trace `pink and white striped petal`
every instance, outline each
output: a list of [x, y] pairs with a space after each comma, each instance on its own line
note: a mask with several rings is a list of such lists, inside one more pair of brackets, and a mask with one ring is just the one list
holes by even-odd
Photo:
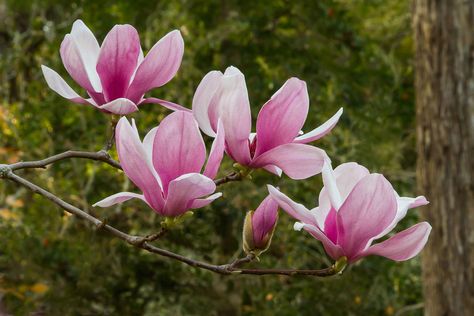
[[139, 66], [132, 82], [127, 92], [127, 97], [135, 102], [139, 102], [142, 97], [147, 91], [165, 84], [173, 78], [180, 67], [184, 51], [184, 42], [180, 32], [178, 30], [174, 30], [166, 35], [152, 47]]
[[309, 132], [295, 138], [294, 142], [301, 143], [308, 143], [319, 139], [323, 137], [331, 131], [335, 126], [343, 113], [343, 108], [340, 108], [331, 118], [321, 125], [315, 129]]
[[292, 142], [298, 134], [302, 127], [307, 117], [309, 105], [309, 98], [306, 83], [298, 78], [290, 78], [263, 106], [258, 115], [256, 128], [257, 138], [257, 143], [255, 155], [257, 156], [280, 145]]
[[270, 165], [274, 165], [283, 170], [284, 173], [293, 179], [305, 179], [321, 172], [325, 161], [328, 157], [324, 151], [316, 147], [303, 144], [290, 143], [288, 144], [281, 145], [268, 151], [257, 157], [251, 162], [250, 166], [254, 168], [261, 168]]
[[141, 200], [147, 203], [144, 196], [143, 195], [130, 192], [121, 192], [110, 196], [94, 204], [93, 203], [93, 207], [108, 207], [117, 204], [122, 203], [131, 199], [136, 198]]

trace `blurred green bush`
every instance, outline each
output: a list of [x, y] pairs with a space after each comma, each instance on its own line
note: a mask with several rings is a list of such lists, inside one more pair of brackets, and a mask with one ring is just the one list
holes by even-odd
[[[189, 106], [197, 84], [208, 71], [235, 65], [246, 75], [254, 117], [266, 100], [292, 75], [307, 81], [311, 100], [310, 114], [304, 130], [309, 130], [321, 123], [343, 106], [345, 112], [338, 126], [318, 144], [330, 154], [334, 165], [349, 161], [356, 161], [387, 176], [401, 194], [414, 195], [414, 101], [409, 1], [387, 0], [261, 1], [209, 0], [151, 1], [1, 0], [0, 5], [0, 162], [37, 159], [69, 149], [99, 150], [106, 140], [107, 117], [90, 107], [71, 104], [47, 88], [39, 66], [45, 64], [66, 74], [59, 57], [59, 45], [75, 19], [82, 18], [101, 41], [114, 24], [129, 23], [138, 28], [145, 52], [170, 29], [181, 29], [186, 45], [183, 63], [177, 77], [164, 87], [150, 94]], [[369, 258], [352, 267], [341, 277], [329, 279], [276, 277], [219, 276], [139, 251], [68, 215], [47, 201], [10, 183], [0, 182], [0, 307], [16, 315], [38, 314], [51, 315], [392, 315], [421, 301], [420, 268], [418, 259], [399, 264], [380, 258]], [[321, 184], [320, 177], [298, 182], [257, 171], [254, 180], [223, 186], [224, 197], [201, 211], [159, 243], [166, 248], [192, 257], [222, 264], [240, 254], [242, 221], [247, 210], [256, 208], [267, 193], [265, 184], [272, 183], [297, 200], [310, 206], [315, 205]], [[70, 159], [45, 170], [22, 171], [24, 175], [70, 202], [132, 233], [147, 234], [158, 230], [160, 218], [143, 204], [131, 202], [110, 209], [92, 209], [90, 205], [111, 193], [135, 189], [122, 175], [106, 165]], [[273, 244], [259, 264], [264, 267], [318, 268], [330, 264], [319, 243], [306, 234], [292, 231], [293, 220], [281, 213]], [[135, 116], [142, 136], [169, 112], [157, 105], [143, 105]], [[231, 170], [231, 160], [225, 160], [221, 173]], [[416, 219], [413, 212], [402, 224], [408, 226]]]

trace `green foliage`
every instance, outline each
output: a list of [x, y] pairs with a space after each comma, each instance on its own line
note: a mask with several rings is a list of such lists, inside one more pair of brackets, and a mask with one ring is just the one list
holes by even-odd
[[[99, 150], [106, 141], [107, 117], [91, 107], [71, 104], [47, 88], [40, 71], [41, 63], [66, 74], [59, 57], [59, 45], [75, 19], [82, 18], [101, 41], [113, 24], [130, 23], [138, 28], [145, 51], [170, 30], [177, 28], [183, 33], [186, 47], [183, 63], [177, 77], [164, 87], [150, 94], [189, 106], [197, 84], [208, 71], [236, 65], [246, 76], [254, 117], [265, 101], [292, 75], [307, 81], [311, 100], [310, 114], [304, 129], [309, 130], [327, 119], [343, 105], [345, 112], [337, 128], [317, 145], [327, 150], [334, 163], [356, 161], [387, 176], [401, 194], [414, 195], [414, 106], [409, 1], [330, 1], [233, 1], [210, 0], [153, 1], [3, 0], [0, 4], [0, 162], [42, 158], [68, 149]], [[50, 315], [391, 315], [405, 306], [420, 303], [421, 297], [419, 260], [399, 264], [379, 258], [369, 258], [348, 269], [343, 276], [327, 279], [277, 277], [219, 276], [137, 250], [65, 213], [47, 201], [10, 183], [0, 182], [0, 299], [8, 311], [21, 316], [41, 310]], [[321, 184], [320, 176], [298, 182], [257, 171], [252, 180], [222, 186], [224, 197], [207, 208], [198, 211], [179, 228], [172, 231], [159, 245], [188, 256], [216, 263], [225, 263], [241, 254], [241, 229], [246, 211], [256, 208], [267, 192], [264, 184], [273, 183], [296, 200], [314, 207]], [[22, 171], [25, 176], [72, 203], [128, 232], [144, 235], [158, 231], [161, 219], [142, 203], [132, 201], [110, 209], [94, 209], [89, 205], [115, 192], [135, 189], [122, 174], [106, 165], [70, 159], [44, 170]], [[281, 213], [271, 248], [261, 258], [260, 267], [323, 268], [330, 264], [320, 244], [308, 235], [292, 231], [293, 220]], [[157, 124], [168, 112], [157, 105], [143, 105], [135, 117], [142, 135]], [[221, 173], [232, 170], [232, 161], [225, 160]], [[412, 215], [401, 224], [408, 226], [417, 216]]]

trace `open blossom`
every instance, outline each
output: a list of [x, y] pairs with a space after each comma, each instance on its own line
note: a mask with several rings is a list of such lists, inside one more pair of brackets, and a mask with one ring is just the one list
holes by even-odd
[[222, 126], [218, 127], [218, 132], [211, 149], [205, 169], [201, 174], [206, 158], [206, 148], [197, 124], [190, 112], [177, 111], [169, 115], [156, 127], [147, 134], [142, 143], [133, 120], [131, 125], [125, 117], [121, 118], [117, 126], [116, 135], [116, 143], [118, 155], [124, 172], [135, 185], [142, 190], [143, 194], [139, 194], [128, 192], [121, 192], [111, 196], [95, 204], [94, 206], [107, 207], [134, 198], [140, 199], [147, 203], [152, 209], [163, 216], [174, 217], [181, 215], [190, 209], [201, 208], [221, 196], [221, 193], [215, 193], [216, 186], [213, 180], [219, 168], [224, 152], [224, 136]]
[[336, 260], [344, 256], [352, 263], [367, 255], [378, 255], [397, 261], [407, 260], [417, 255], [423, 248], [427, 241], [432, 227], [426, 222], [419, 223], [377, 244], [372, 244], [374, 240], [378, 239], [389, 233], [406, 214], [408, 209], [428, 204], [427, 200], [422, 195], [416, 198], [400, 197], [383, 175], [371, 173], [364, 167], [355, 163], [346, 163], [339, 166], [333, 171], [328, 162], [323, 168], [323, 178], [324, 186], [319, 195], [319, 207], [309, 210], [304, 206], [295, 202], [272, 186], [268, 186], [271, 195], [287, 213], [301, 222], [294, 225], [297, 230], [303, 228], [322, 243], [328, 255]]
[[243, 248], [246, 253], [250, 253], [259, 254], [267, 250], [269, 246], [277, 223], [278, 215], [278, 205], [274, 199], [270, 196], [267, 196], [255, 211], [249, 211], [245, 218], [243, 230]]
[[322, 125], [308, 133], [299, 135], [308, 114], [309, 100], [306, 83], [296, 78], [289, 79], [263, 106], [258, 115], [256, 126], [256, 133], [251, 133], [252, 121], [249, 100], [244, 76], [236, 67], [228, 67], [223, 75], [220, 71], [211, 71], [203, 78], [196, 91], [192, 106], [195, 117], [202, 131], [213, 138], [216, 134], [217, 122], [221, 118], [225, 131], [226, 152], [232, 159], [242, 165], [252, 168], [263, 168], [278, 175], [283, 172], [293, 179], [303, 179], [314, 175], [320, 172], [327, 156], [322, 149], [305, 144], [325, 136], [335, 125], [342, 113], [342, 108], [331, 118]]
[[115, 25], [107, 35], [101, 46], [91, 31], [80, 19], [73, 23], [71, 33], [66, 35], [61, 44], [60, 53], [63, 64], [69, 74], [80, 86], [86, 90], [90, 98], [85, 99], [75, 92], [57, 72], [43, 65], [42, 70], [49, 87], [60, 95], [76, 103], [89, 104], [106, 113], [125, 115], [137, 111], [137, 106], [143, 103], [158, 103], [173, 109], [181, 108], [180, 106], [170, 102], [154, 98], [143, 99], [144, 94], [151, 89], [162, 86], [171, 80], [175, 75], [180, 66], [184, 50], [184, 43], [180, 32], [176, 30], [169, 33], [156, 43], [144, 58], [137, 30], [132, 25]]

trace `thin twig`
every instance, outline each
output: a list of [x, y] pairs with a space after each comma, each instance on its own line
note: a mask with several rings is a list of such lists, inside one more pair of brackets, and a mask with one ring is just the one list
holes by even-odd
[[110, 124], [110, 130], [109, 134], [110, 134], [109, 138], [105, 146], [104, 145], [104, 150], [107, 152], [111, 150], [115, 142], [116, 125], [117, 125], [118, 120], [114, 115], [111, 117]]
[[96, 152], [78, 151], [68, 151], [58, 154], [52, 156], [41, 160], [33, 161], [29, 161], [19, 162], [9, 165], [10, 169], [13, 171], [21, 169], [36, 168], [45, 168], [49, 165], [57, 162], [63, 160], [71, 158], [81, 158], [88, 159], [105, 162], [115, 168], [121, 169], [120, 163], [112, 159], [108, 153], [104, 150]]
[[[111, 158], [108, 152], [104, 149], [97, 152], [79, 151], [72, 151], [72, 150], [57, 154], [41, 160], [34, 161], [30, 161], [18, 162], [7, 166], [13, 171], [22, 169], [39, 168], [45, 168], [49, 165], [58, 162], [62, 160], [73, 158], [79, 158], [105, 162], [111, 166], [118, 169], [122, 169], [122, 168], [119, 162]], [[242, 175], [237, 172], [233, 172], [222, 178], [214, 180], [216, 186], [218, 186], [229, 182], [238, 181], [242, 180]]]
[[[136, 236], [130, 235], [112, 226], [84, 211], [66, 202], [55, 195], [33, 183], [13, 173], [12, 165], [0, 165], [0, 177], [8, 179], [48, 199], [62, 208], [66, 211], [93, 224], [98, 228], [108, 232], [117, 237], [138, 248], [166, 257], [179, 261], [191, 266], [207, 270], [224, 275], [240, 274], [257, 275], [285, 275], [289, 276], [300, 275], [309, 275], [323, 277], [331, 276], [337, 274], [338, 270], [333, 266], [325, 269], [317, 270], [283, 269], [242, 269], [238, 267], [243, 264], [251, 261], [254, 257], [248, 256], [246, 258], [238, 259], [229, 264], [219, 265], [212, 264], [195, 260], [152, 245], [148, 243], [147, 237]], [[17, 165], [17, 169], [22, 169], [22, 167]]]
[[239, 172], [233, 172], [222, 178], [214, 180], [214, 183], [218, 186], [229, 182], [238, 181], [242, 180], [242, 174]]

